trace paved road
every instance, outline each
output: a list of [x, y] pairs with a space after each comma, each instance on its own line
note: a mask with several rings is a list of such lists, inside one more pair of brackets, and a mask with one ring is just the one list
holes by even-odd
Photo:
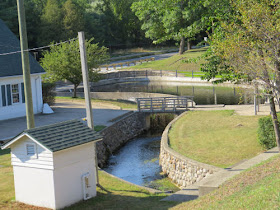
[[[68, 120], [85, 118], [86, 114], [85, 105], [80, 102], [68, 102], [62, 101], [57, 103], [52, 107], [55, 113], [47, 115], [41, 114], [35, 115], [35, 122], [36, 126], [41, 126], [55, 123]], [[103, 125], [108, 126], [112, 124], [111, 120], [128, 112], [128, 110], [121, 110], [117, 107], [108, 105], [100, 104], [93, 104], [93, 111], [94, 125]], [[0, 121], [0, 141], [8, 138], [13, 137], [23, 131], [26, 127], [26, 120], [27, 119], [24, 117], [12, 119]]]

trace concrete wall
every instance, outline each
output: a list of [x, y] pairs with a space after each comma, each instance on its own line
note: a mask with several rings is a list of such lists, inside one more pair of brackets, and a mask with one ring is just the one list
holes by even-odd
[[104, 137], [103, 136], [103, 141], [101, 141], [97, 143], [98, 158], [98, 164], [101, 168], [105, 165], [108, 158], [111, 154], [117, 150], [124, 144], [133, 138], [137, 136], [143, 132], [146, 128], [146, 114], [144, 113], [140, 113], [136, 112], [126, 117], [122, 119], [121, 119], [112, 125], [104, 129], [101, 133]]
[[185, 112], [170, 122], [164, 131], [162, 136], [161, 143], [160, 160], [160, 164], [162, 167], [162, 171], [167, 174], [170, 179], [180, 187], [185, 187], [193, 184], [201, 180], [207, 176], [221, 170], [220, 168], [202, 163], [196, 161], [186, 157], [178, 153], [169, 147], [168, 133], [173, 124], [180, 118], [188, 113]]
[[[1, 89], [1, 85], [6, 85], [11, 84], [9, 85], [15, 84], [19, 84], [19, 89], [20, 102], [18, 103], [13, 104], [9, 106], [2, 106], [2, 99], [1, 90], [0, 93], [0, 120], [2, 120], [14, 118], [21, 117], [26, 115], [25, 104], [26, 103], [22, 103], [21, 83], [23, 82], [23, 77], [21, 76], [17, 76], [13, 77], [5, 77], [0, 78], [0, 87]], [[41, 75], [39, 74], [35, 75], [31, 75], [31, 84], [32, 92], [33, 106], [33, 110], [35, 114], [42, 112], [43, 103], [42, 98], [42, 94]]]
[[[123, 100], [136, 101], [136, 98], [140, 98], [155, 97], [174, 97], [174, 95], [157, 93], [153, 93], [137, 92], [91, 92], [90, 94], [92, 99], [98, 99], [119, 100], [117, 99]], [[57, 96], [65, 96], [72, 97], [74, 93], [70, 92], [57, 92]], [[80, 97], [84, 97], [84, 93], [82, 92], [77, 92], [77, 96]]]

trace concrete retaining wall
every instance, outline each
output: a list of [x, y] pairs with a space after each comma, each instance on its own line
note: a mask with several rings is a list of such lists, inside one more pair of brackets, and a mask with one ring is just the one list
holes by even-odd
[[[91, 98], [95, 99], [116, 100], [118, 99], [123, 100], [136, 101], [136, 98], [141, 98], [160, 97], [174, 97], [174, 95], [166, 94], [154, 93], [136, 92], [91, 92], [90, 94]], [[57, 92], [56, 96], [65, 96], [72, 97], [74, 93], [70, 92]], [[82, 92], [77, 92], [77, 97], [84, 97], [84, 93]]]
[[170, 177], [174, 183], [181, 187], [185, 187], [193, 184], [201, 180], [207, 176], [223, 169], [217, 167], [198, 162], [182, 155], [178, 153], [169, 147], [169, 142], [168, 135], [169, 131], [172, 126], [176, 121], [187, 113], [187, 111], [170, 122], [164, 131], [161, 140], [160, 163], [163, 172], [168, 175], [169, 179]]
[[133, 138], [134, 138], [143, 132], [146, 128], [146, 114], [144, 113], [135, 112], [130, 115], [127, 116], [122, 119], [121, 119], [112, 125], [102, 130], [101, 133], [104, 137], [103, 136], [103, 141], [97, 142], [97, 146], [98, 164], [101, 168], [105, 166], [106, 162], [110, 155], [111, 155], [116, 151], [124, 144]]

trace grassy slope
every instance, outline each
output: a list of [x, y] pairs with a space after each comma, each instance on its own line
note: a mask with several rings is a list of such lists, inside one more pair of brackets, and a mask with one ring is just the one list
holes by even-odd
[[245, 172], [238, 175], [232, 179], [223, 184], [220, 188], [205, 196], [204, 196], [197, 200], [180, 204], [173, 209], [233, 209], [280, 209], [280, 163], [280, 157], [279, 155]]
[[173, 126], [169, 134], [171, 148], [172, 148], [181, 154], [196, 160], [202, 162], [220, 167], [227, 167], [239, 162], [244, 159], [248, 159], [263, 151], [257, 140], [257, 136], [258, 116], [243, 116], [235, 115], [233, 111], [196, 111], [194, 112], [190, 112], [186, 115], [178, 120]]
[[[131, 103], [133, 102], [128, 102], [113, 100], [106, 100], [96, 99], [92, 99], [92, 102], [100, 103], [109, 104], [116, 106], [122, 109], [137, 109], [137, 104]], [[57, 99], [69, 100], [74, 101], [83, 101], [86, 99], [82, 98], [78, 98], [66, 97], [54, 97]]]
[[187, 51], [182, 55], [175, 55], [169, 58], [161, 60], [144, 63], [128, 68], [131, 69], [143, 69], [162, 70], [178, 70], [178, 71], [183, 73], [189, 71], [193, 71], [191, 70], [198, 72], [200, 71], [200, 65], [203, 61], [203, 60], [197, 63], [189, 63], [183, 62], [181, 61], [193, 58], [196, 58], [202, 55], [206, 50], [206, 48], [202, 48], [198, 49], [193, 49], [189, 51]]

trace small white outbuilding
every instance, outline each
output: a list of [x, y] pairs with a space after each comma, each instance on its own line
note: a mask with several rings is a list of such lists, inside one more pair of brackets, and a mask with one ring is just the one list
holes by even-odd
[[65, 207], [84, 199], [85, 200], [90, 198], [96, 196], [95, 161], [95, 154], [94, 145], [95, 141], [102, 140], [102, 136], [91, 129], [78, 120], [72, 120], [26, 130], [14, 138], [5, 143], [1, 149], [11, 148], [11, 162], [13, 166], [14, 176], [15, 196], [17, 201], [36, 206], [58, 209]]

